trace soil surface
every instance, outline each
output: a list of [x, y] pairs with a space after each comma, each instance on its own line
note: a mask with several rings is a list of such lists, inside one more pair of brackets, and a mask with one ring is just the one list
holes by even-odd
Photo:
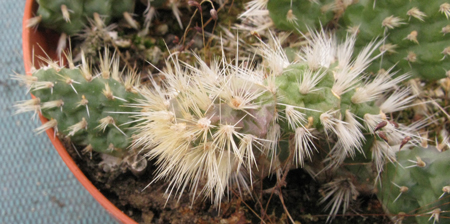
[[[262, 191], [261, 189], [270, 189], [276, 185], [276, 178], [267, 178], [261, 183], [256, 183], [255, 194], [251, 197], [247, 195], [240, 196], [236, 194], [227, 201], [221, 204], [220, 210], [211, 206], [209, 200], [197, 200], [192, 203], [190, 193], [185, 191], [180, 198], [171, 196], [167, 201], [166, 184], [161, 181], [152, 184], [143, 190], [153, 179], [152, 173], [157, 167], [148, 166], [146, 172], [138, 178], [127, 170], [121, 170], [111, 173], [105, 173], [98, 164], [101, 160], [99, 154], [93, 154], [92, 160], [88, 154], [80, 157], [73, 147], [67, 146], [69, 152], [80, 168], [96, 187], [114, 204], [126, 214], [139, 223], [279, 223], [291, 223], [278, 194], [279, 190], [271, 191]], [[326, 223], [328, 216], [328, 211], [323, 211], [324, 205], [317, 204], [321, 197], [320, 184], [316, 182], [302, 169], [290, 170], [286, 180], [286, 186], [281, 188], [281, 193], [286, 207], [295, 223]], [[360, 196], [350, 207], [345, 214], [339, 213], [331, 223], [344, 223], [353, 224], [357, 223], [374, 224], [390, 223], [389, 218], [384, 215], [380, 203], [375, 196]]]

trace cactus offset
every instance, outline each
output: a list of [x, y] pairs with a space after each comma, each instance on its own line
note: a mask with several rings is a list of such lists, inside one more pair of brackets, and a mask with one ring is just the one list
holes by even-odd
[[[128, 103], [133, 103], [139, 96], [133, 88], [122, 83], [119, 78], [118, 70], [109, 68], [110, 61], [105, 58], [104, 65], [99, 76], [94, 78], [85, 64], [81, 68], [61, 68], [51, 61], [48, 66], [35, 71], [29, 79], [28, 84], [32, 93], [36, 98], [30, 101], [32, 106], [27, 107], [31, 110], [42, 112], [43, 116], [51, 120], [38, 129], [42, 131], [53, 127], [59, 133], [70, 138], [74, 144], [85, 147], [87, 151], [95, 151], [121, 157], [126, 155], [130, 145], [132, 132], [130, 123], [133, 119], [127, 113], [131, 113], [134, 109], [124, 106]], [[17, 108], [26, 108], [23, 104], [19, 104]], [[119, 63], [116, 59], [114, 63]]]

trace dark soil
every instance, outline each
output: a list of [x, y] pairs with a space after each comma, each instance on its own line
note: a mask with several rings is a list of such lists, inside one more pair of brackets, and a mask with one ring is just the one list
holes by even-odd
[[[237, 195], [231, 197], [229, 201], [221, 204], [220, 210], [211, 206], [208, 200], [204, 201], [196, 200], [192, 205], [189, 192], [184, 192], [180, 199], [172, 197], [167, 201], [166, 186], [162, 181], [154, 183], [142, 191], [152, 180], [155, 167], [151, 166], [147, 167], [146, 173], [138, 178], [129, 171], [117, 171], [113, 173], [105, 173], [98, 164], [101, 160], [99, 155], [94, 154], [92, 160], [87, 155], [80, 157], [72, 147], [67, 147], [69, 152], [80, 168], [91, 181], [109, 200], [130, 217], [140, 223], [291, 223], [277, 194], [262, 193], [255, 193], [253, 201], [248, 195], [243, 199]], [[321, 197], [320, 190], [320, 184], [316, 182], [302, 169], [290, 170], [286, 180], [287, 185], [281, 189], [285, 205], [293, 219], [298, 223], [326, 223], [328, 216], [328, 211], [322, 211], [324, 205], [317, 204]], [[347, 224], [362, 223], [379, 224], [390, 223], [389, 219], [384, 215], [380, 204], [375, 196], [363, 196], [358, 198], [344, 216], [340, 212], [331, 223]], [[275, 177], [267, 178], [263, 181], [262, 188], [268, 189], [276, 185]], [[261, 184], [255, 187], [255, 192], [261, 192]], [[264, 209], [259, 205], [263, 204]], [[255, 202], [262, 201], [262, 203]]]

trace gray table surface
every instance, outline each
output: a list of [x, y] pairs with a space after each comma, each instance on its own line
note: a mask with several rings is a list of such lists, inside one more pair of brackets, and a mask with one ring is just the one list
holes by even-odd
[[73, 175], [65, 165], [53, 147], [46, 134], [37, 135], [32, 131], [41, 124], [39, 120], [31, 120], [31, 113], [27, 114], [14, 115], [13, 103], [30, 98], [24, 86], [19, 86], [16, 81], [11, 80], [10, 76], [15, 72], [24, 74], [22, 55], [21, 29], [25, 0], [0, 0], [0, 112], [0, 224], [23, 223], [116, 223], [108, 214], [77, 181]]

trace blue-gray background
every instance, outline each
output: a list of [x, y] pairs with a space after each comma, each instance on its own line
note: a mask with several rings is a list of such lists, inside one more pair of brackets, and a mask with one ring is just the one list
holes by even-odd
[[21, 45], [21, 27], [25, 0], [0, 0], [0, 146], [0, 224], [21, 223], [116, 223], [109, 215], [90, 195], [77, 181], [54, 149], [46, 134], [36, 135], [32, 131], [41, 124], [38, 120], [30, 120], [32, 113], [26, 114], [14, 115], [13, 103], [30, 98], [24, 86], [19, 86], [17, 82], [10, 79], [10, 75], [14, 72], [24, 74]]

